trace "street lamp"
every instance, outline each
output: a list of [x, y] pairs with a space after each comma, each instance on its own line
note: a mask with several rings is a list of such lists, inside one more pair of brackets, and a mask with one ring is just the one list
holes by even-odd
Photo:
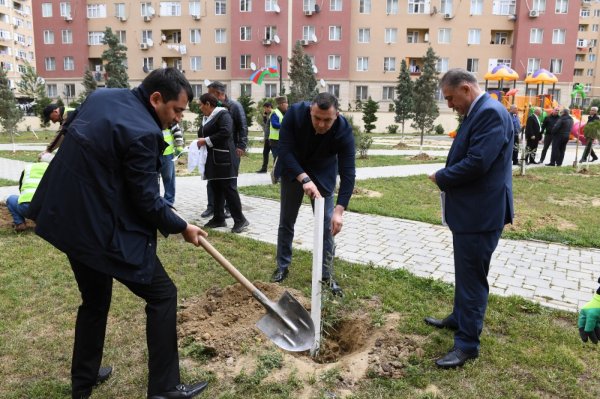
[[278, 57], [277, 55], [277, 59], [279, 70], [279, 82], [280, 88], [279, 92], [280, 96], [284, 96], [283, 79], [282, 61], [282, 57], [279, 55]]

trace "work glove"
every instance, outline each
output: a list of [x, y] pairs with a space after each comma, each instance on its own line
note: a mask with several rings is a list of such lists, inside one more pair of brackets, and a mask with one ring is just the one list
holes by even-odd
[[174, 149], [174, 153], [175, 157], [177, 157], [183, 152], [184, 148], [182, 146], [180, 147], [175, 147]]
[[[579, 333], [583, 342], [587, 342], [589, 337], [593, 344], [598, 344], [600, 336], [600, 287], [591, 300], [583, 306], [580, 312], [578, 322]], [[600, 282], [600, 277], [598, 281]]]

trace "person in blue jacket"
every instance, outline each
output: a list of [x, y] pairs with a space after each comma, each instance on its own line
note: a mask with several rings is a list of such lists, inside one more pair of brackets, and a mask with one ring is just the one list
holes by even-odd
[[[355, 178], [355, 147], [352, 127], [344, 117], [339, 114], [338, 98], [328, 93], [320, 93], [310, 102], [296, 103], [289, 108], [283, 120], [279, 134], [279, 152], [275, 174], [281, 177], [281, 187], [280, 216], [277, 243], [277, 266], [271, 278], [272, 282], [281, 282], [287, 277], [292, 258], [292, 243], [294, 235], [294, 227], [304, 193], [313, 200], [322, 196], [325, 200], [325, 207], [323, 243], [323, 263], [322, 278], [334, 294], [342, 295], [342, 289], [333, 277], [334, 236], [341, 231], [343, 223], [343, 214], [348, 205], [354, 188]], [[340, 186], [335, 206], [334, 195], [338, 173], [340, 177]]]
[[449, 107], [464, 117], [447, 157], [446, 167], [428, 176], [446, 196], [443, 216], [452, 233], [453, 239], [455, 274], [455, 293], [452, 313], [443, 319], [425, 318], [426, 323], [439, 328], [447, 328], [455, 330], [453, 347], [447, 354], [436, 361], [437, 366], [444, 368], [461, 367], [467, 360], [475, 358], [479, 355], [481, 333], [488, 300], [489, 288], [487, 278], [491, 259], [505, 224], [512, 223], [514, 214], [512, 184], [512, 155], [514, 130], [510, 115], [504, 106], [481, 90], [474, 75], [464, 69], [456, 68], [449, 71], [441, 78], [440, 87]]
[[76, 321], [71, 373], [73, 398], [89, 398], [94, 386], [108, 378], [113, 368], [101, 366], [107, 318], [111, 302], [113, 278], [146, 301], [146, 330], [148, 354], [148, 397], [152, 399], [169, 398], [192, 398], [207, 388], [205, 382], [188, 385], [181, 384], [176, 330], [177, 289], [156, 254], [157, 230], [164, 235], [181, 233], [185, 241], [200, 246], [200, 236], [207, 236], [204, 231], [182, 219], [160, 195], [159, 182], [160, 159], [166, 145], [161, 131], [181, 121], [183, 112], [193, 97], [192, 88], [181, 72], [173, 68], [153, 70], [136, 89], [98, 89], [89, 95], [68, 127], [61, 148], [49, 166], [34, 195], [29, 208], [30, 217], [36, 221], [36, 233], [67, 255], [82, 298]]

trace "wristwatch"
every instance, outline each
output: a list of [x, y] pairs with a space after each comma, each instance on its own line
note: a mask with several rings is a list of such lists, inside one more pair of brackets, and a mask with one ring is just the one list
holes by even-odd
[[303, 185], [307, 183], [312, 181], [309, 176], [307, 176], [303, 178], [301, 182]]

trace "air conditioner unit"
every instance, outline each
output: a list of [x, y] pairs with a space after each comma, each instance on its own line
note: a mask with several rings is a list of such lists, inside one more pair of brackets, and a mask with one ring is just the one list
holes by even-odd
[[305, 46], [309, 45], [310, 41], [309, 43], [309, 40], [301, 40], [301, 45]]
[[147, 43], [141, 43], [140, 45], [140, 49], [143, 50], [148, 50], [149, 46]]
[[313, 15], [313, 11], [307, 10], [309, 11], [304, 11], [304, 15], [307, 16], [311, 16]]
[[444, 14], [444, 19], [448, 20], [453, 18], [453, 15], [449, 13], [445, 13], [447, 14]]
[[539, 12], [536, 10], [532, 10], [530, 11], [529, 12], [529, 17], [534, 18], [539, 16]]
[[124, 22], [128, 21], [127, 20], [127, 17], [123, 16], [118, 16], [120, 17], [117, 17], [119, 21]]
[[69, 15], [65, 16], [64, 15], [64, 20], [68, 22], [71, 22], [72, 21], [72, 17]]
[[152, 16], [146, 15], [148, 16], [144, 16], [144, 22], [150, 22], [152, 20]]
[[262, 44], [266, 46], [271, 45], [271, 40], [267, 39], [264, 39], [262, 42]]
[[194, 20], [199, 21], [201, 18], [201, 16], [199, 15], [192, 15], [192, 17]]

